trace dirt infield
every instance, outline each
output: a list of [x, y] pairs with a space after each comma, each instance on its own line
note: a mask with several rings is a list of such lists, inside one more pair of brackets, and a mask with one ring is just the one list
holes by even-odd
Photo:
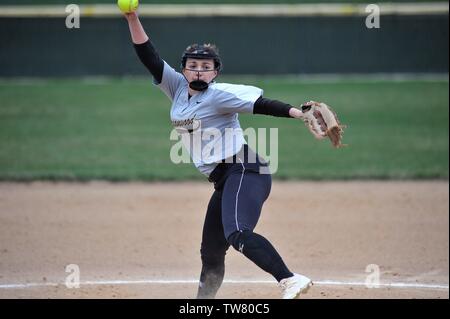
[[[50, 183], [36, 182], [31, 184], [13, 183], [0, 183], [0, 298], [194, 298], [200, 268], [199, 244], [205, 208], [213, 189], [209, 183]], [[353, 182], [275, 182], [256, 230], [271, 240], [292, 270], [309, 276], [317, 283], [304, 298], [449, 298], [449, 181], [431, 181], [413, 182], [395, 181], [383, 182], [379, 181]], [[279, 298], [279, 290], [271, 277], [231, 248], [227, 254], [225, 283], [218, 294], [218, 298]], [[76, 264], [80, 270], [81, 287], [69, 290], [64, 284], [69, 273], [65, 271], [68, 264]], [[365, 268], [371, 264], [378, 265], [380, 272], [380, 288], [367, 288], [364, 284], [368, 275]], [[322, 199], [324, 193], [329, 199]]]

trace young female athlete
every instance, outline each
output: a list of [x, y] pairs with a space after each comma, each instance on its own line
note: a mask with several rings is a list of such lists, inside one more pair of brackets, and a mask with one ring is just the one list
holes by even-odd
[[[286, 299], [296, 298], [312, 285], [312, 281], [303, 275], [292, 273], [285, 264], [276, 250], [267, 239], [253, 231], [259, 218], [263, 204], [269, 195], [271, 188], [271, 176], [266, 169], [268, 164], [263, 160], [247, 145], [240, 128], [237, 113], [263, 114], [282, 117], [301, 118], [302, 114], [300, 110], [279, 101], [264, 98], [262, 89], [252, 86], [215, 83], [222, 64], [215, 45], [190, 45], [182, 55], [182, 73], [177, 72], [160, 57], [145, 32], [136, 13], [130, 13], [125, 15], [128, 22], [134, 47], [140, 59], [153, 76], [155, 84], [168, 96], [172, 103], [170, 114], [172, 123], [183, 136], [190, 154], [196, 166], [214, 185], [215, 190], [209, 202], [204, 223], [201, 246], [202, 267], [197, 298], [214, 298], [223, 280], [225, 268], [224, 262], [227, 249], [232, 246], [277, 280], [282, 290], [282, 297]], [[194, 137], [199, 131], [203, 133], [213, 131], [222, 133], [213, 135], [212, 140], [202, 138], [194, 142]], [[226, 129], [234, 129], [234, 135], [226, 134]]]

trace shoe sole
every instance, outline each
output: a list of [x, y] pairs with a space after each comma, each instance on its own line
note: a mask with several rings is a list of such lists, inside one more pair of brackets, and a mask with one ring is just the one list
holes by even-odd
[[297, 293], [293, 299], [297, 299], [299, 298], [301, 294], [306, 294], [313, 285], [313, 283], [311, 280], [306, 286], [306, 287], [302, 289]]

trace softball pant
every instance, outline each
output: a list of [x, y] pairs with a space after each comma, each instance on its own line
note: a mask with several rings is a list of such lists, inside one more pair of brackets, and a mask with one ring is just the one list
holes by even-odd
[[225, 269], [225, 255], [230, 245], [247, 257], [263, 270], [273, 275], [277, 281], [293, 275], [288, 269], [280, 256], [268, 240], [253, 231], [259, 219], [263, 204], [268, 197], [271, 189], [271, 174], [260, 174], [260, 169], [267, 168], [267, 164], [263, 162], [256, 155], [256, 163], [249, 161], [248, 153], [254, 152], [245, 144], [243, 150], [234, 156], [232, 163], [227, 162], [219, 164], [211, 174], [209, 180], [214, 183], [215, 190], [209, 202], [203, 228], [201, 250], [202, 268], [197, 298], [214, 298], [223, 281]]

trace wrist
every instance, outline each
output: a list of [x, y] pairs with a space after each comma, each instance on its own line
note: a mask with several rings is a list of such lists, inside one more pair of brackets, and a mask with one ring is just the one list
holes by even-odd
[[136, 12], [130, 12], [132, 13], [127, 13], [125, 14], [125, 18], [129, 21], [134, 21], [138, 20], [138, 16]]
[[303, 115], [302, 111], [294, 107], [291, 107], [289, 111], [289, 115], [293, 118], [300, 119]]

